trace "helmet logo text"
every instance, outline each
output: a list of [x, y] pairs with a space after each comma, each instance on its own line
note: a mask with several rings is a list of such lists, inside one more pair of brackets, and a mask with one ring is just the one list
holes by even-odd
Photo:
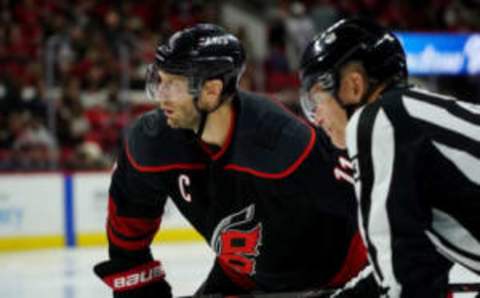
[[232, 36], [226, 35], [222, 36], [214, 36], [201, 38], [199, 41], [199, 45], [201, 46], [220, 45], [228, 45], [231, 40], [233, 39]]
[[325, 43], [328, 44], [332, 44], [337, 38], [335, 33], [332, 32], [328, 34], [325, 37]]

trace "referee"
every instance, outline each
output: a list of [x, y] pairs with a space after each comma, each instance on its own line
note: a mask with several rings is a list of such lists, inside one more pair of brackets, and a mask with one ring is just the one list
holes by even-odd
[[[340, 21], [314, 38], [304, 52], [301, 67], [302, 91], [302, 106], [307, 117], [314, 123], [323, 128], [338, 145], [347, 147], [354, 169], [355, 188], [358, 201], [359, 222], [362, 238], [367, 246], [373, 274], [362, 276], [333, 297], [386, 297], [393, 298], [448, 297], [448, 273], [454, 263], [458, 263], [480, 274], [480, 105], [420, 89], [407, 84], [407, 71], [404, 50], [395, 36], [388, 30], [367, 20], [348, 19]], [[372, 290], [371, 284], [378, 287]]]

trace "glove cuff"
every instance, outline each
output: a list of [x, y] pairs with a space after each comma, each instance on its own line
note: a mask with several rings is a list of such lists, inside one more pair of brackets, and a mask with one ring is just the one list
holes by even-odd
[[102, 270], [95, 270], [105, 283], [116, 292], [121, 292], [141, 288], [164, 279], [165, 273], [160, 262], [158, 261], [151, 261], [149, 262], [132, 268], [126, 271], [121, 272], [117, 272], [114, 274], [103, 276], [98, 272]]

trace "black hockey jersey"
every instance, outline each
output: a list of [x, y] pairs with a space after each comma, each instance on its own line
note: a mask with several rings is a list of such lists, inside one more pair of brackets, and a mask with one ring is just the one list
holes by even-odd
[[[381, 292], [393, 298], [432, 297], [445, 297], [448, 281], [448, 273], [453, 261], [460, 263], [476, 272], [480, 271], [480, 105], [462, 101], [416, 88], [393, 89], [386, 93], [377, 101], [364, 107], [350, 119], [347, 130], [347, 145], [355, 170], [356, 191], [360, 201], [360, 224], [363, 238], [366, 242], [377, 282], [381, 285]], [[361, 294], [351, 297], [366, 297]]]
[[234, 111], [226, 144], [220, 150], [212, 151], [207, 145], [192, 137], [192, 131], [169, 128], [161, 110], [150, 111], [135, 121], [128, 132], [111, 181], [108, 226], [111, 258], [135, 258], [135, 251], [147, 251], [160, 223], [165, 201], [169, 196], [179, 210], [205, 239], [217, 255], [217, 262], [230, 280], [243, 289], [271, 292], [305, 289], [330, 285], [335, 286], [344, 282], [353, 275], [364, 265], [365, 257], [362, 243], [357, 235], [356, 208], [353, 190], [344, 171], [351, 166], [346, 159], [338, 155], [328, 142], [312, 128], [269, 99], [241, 92], [233, 100]]

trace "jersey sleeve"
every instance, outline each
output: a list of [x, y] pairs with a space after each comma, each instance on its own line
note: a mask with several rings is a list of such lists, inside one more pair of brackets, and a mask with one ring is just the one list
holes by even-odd
[[109, 260], [98, 264], [94, 268], [95, 273], [113, 290], [113, 296], [131, 298], [146, 297], [150, 298], [157, 297], [171, 297], [171, 289], [165, 279], [165, 275], [161, 263], [153, 259], [150, 249], [151, 242], [159, 228], [166, 198], [166, 194], [158, 183], [154, 184], [150, 177], [134, 169], [129, 163], [126, 153], [123, 149], [119, 155], [112, 177], [109, 191], [108, 212], [106, 227], [109, 247]]
[[400, 114], [389, 113], [377, 102], [357, 111], [350, 120], [347, 129], [347, 141], [348, 151], [354, 167], [355, 192], [359, 201], [359, 224], [362, 237], [368, 248], [369, 260], [374, 270], [374, 276], [383, 293], [395, 298], [418, 297], [445, 297], [451, 263], [437, 252], [425, 234], [429, 224], [430, 211], [426, 198], [422, 197], [416, 177], [425, 166], [422, 162], [423, 137], [407, 117], [402, 118]]
[[[129, 162], [127, 156], [126, 151], [122, 150], [117, 160], [117, 164], [112, 176], [109, 192], [107, 231], [110, 247], [124, 251], [140, 251], [148, 249], [149, 246], [159, 228], [166, 198], [166, 194], [160, 185], [156, 185], [152, 179], [146, 174], [138, 172]], [[110, 250], [111, 257], [116, 257], [114, 251]]]

